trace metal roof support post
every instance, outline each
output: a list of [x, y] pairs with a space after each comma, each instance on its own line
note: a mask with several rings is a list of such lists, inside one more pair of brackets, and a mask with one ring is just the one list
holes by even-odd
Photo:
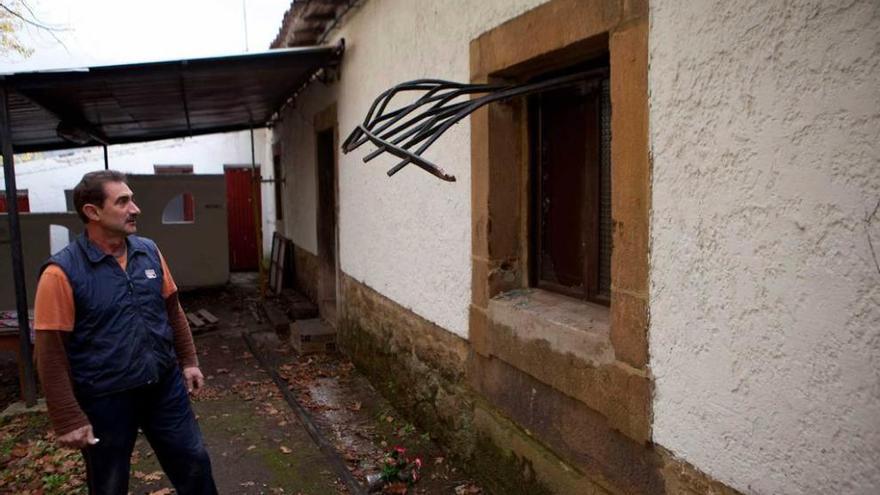
[[257, 202], [257, 198], [261, 198], [261, 173], [257, 174], [255, 154], [254, 132], [253, 125], [251, 122], [250, 131], [251, 159], [252, 175], [252, 193], [253, 201], [251, 202], [255, 228], [255, 238], [257, 246], [257, 255], [260, 293], [261, 299], [265, 299], [267, 285], [265, 269], [263, 262], [261, 212], [261, 200]]
[[0, 142], [2, 146], [3, 165], [7, 198], [13, 198], [7, 202], [8, 217], [10, 226], [12, 263], [17, 306], [17, 312], [20, 334], [20, 369], [23, 374], [22, 379], [24, 386], [25, 403], [27, 407], [33, 407], [36, 403], [36, 382], [34, 373], [30, 335], [30, 326], [27, 296], [25, 282], [21, 234], [17, 201], [12, 140], [8, 109], [8, 94], [6, 85], [0, 85]]

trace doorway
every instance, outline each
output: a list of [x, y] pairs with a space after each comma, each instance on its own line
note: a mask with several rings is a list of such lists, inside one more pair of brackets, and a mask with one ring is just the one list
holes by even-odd
[[316, 136], [316, 158], [318, 189], [317, 228], [317, 235], [319, 266], [318, 295], [318, 305], [321, 316], [328, 322], [335, 325], [336, 321], [337, 297], [337, 244], [338, 236], [337, 227], [338, 219], [337, 196], [337, 181], [335, 151], [335, 128], [317, 131]]
[[248, 165], [240, 167], [230, 166], [225, 166], [224, 171], [227, 193], [227, 215], [230, 271], [256, 271], [259, 267], [259, 249], [256, 230], [257, 226], [261, 224], [261, 198], [259, 185], [260, 171], [259, 167], [254, 168]]

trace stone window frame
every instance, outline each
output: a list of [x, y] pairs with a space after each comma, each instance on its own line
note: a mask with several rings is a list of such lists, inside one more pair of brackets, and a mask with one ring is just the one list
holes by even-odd
[[[648, 140], [648, 6], [646, 0], [552, 0], [479, 36], [470, 43], [471, 83], [518, 82], [535, 75], [569, 66], [605, 53], [609, 54], [612, 115], [612, 215], [611, 308], [583, 302], [583, 307], [605, 334], [613, 351], [612, 366], [639, 381], [639, 386], [623, 385], [610, 393], [609, 401], [622, 403], [630, 418], [609, 418], [617, 429], [642, 442], [650, 439], [650, 392], [648, 367], [648, 291], [650, 168]], [[528, 287], [529, 150], [526, 102], [521, 99], [484, 107], [471, 116], [472, 284], [469, 330], [471, 343], [480, 355], [493, 355], [493, 339], [500, 339], [494, 327], [492, 301]], [[620, 410], [621, 404], [611, 404], [606, 408], [587, 403], [601, 412]], [[556, 383], [556, 388], [570, 396], [579, 396]], [[637, 395], [627, 388], [639, 388]]]

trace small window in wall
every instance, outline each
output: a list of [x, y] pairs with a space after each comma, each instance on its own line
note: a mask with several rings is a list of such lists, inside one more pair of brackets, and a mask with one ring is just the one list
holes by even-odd
[[70, 231], [66, 226], [51, 224], [49, 227], [50, 255], [53, 255], [57, 253], [71, 242]]
[[[19, 213], [29, 212], [29, 201], [28, 190], [17, 190], [17, 203]], [[8, 211], [7, 200], [5, 191], [0, 191], [0, 213], [4, 213]]]
[[607, 75], [580, 85], [553, 90], [535, 95], [529, 100], [530, 144], [532, 165], [531, 198], [532, 207], [530, 245], [531, 253], [530, 281], [532, 285], [601, 304], [610, 304], [611, 219], [610, 144], [610, 90]]
[[275, 202], [275, 208], [276, 220], [283, 220], [283, 208], [282, 197], [283, 193], [282, 189], [283, 183], [281, 161], [281, 154], [276, 152], [273, 156], [273, 178]]
[[163, 210], [162, 219], [162, 224], [189, 223], [194, 223], [194, 199], [192, 193], [183, 193], [174, 197], [168, 202]]
[[[194, 200], [191, 193], [184, 193], [175, 197], [168, 203], [163, 211], [162, 224], [177, 223], [194, 223]], [[153, 166], [156, 175], [180, 174], [193, 174], [193, 166], [189, 164], [162, 165], [157, 164]]]

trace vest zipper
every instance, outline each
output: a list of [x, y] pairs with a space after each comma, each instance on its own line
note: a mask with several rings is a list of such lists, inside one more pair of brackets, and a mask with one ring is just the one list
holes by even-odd
[[[147, 343], [152, 348], [154, 343], [153, 338], [143, 319], [139, 306], [134, 296], [134, 284], [127, 270], [132, 266], [130, 257], [124, 271], [126, 277], [128, 288], [129, 296], [132, 300], [131, 302], [134, 309], [140, 322], [143, 336], [147, 339]], [[151, 379], [147, 380], [146, 385], [152, 385], [158, 381], [158, 373], [156, 369], [155, 356], [155, 350], [153, 347], [153, 352], [147, 356]]]

